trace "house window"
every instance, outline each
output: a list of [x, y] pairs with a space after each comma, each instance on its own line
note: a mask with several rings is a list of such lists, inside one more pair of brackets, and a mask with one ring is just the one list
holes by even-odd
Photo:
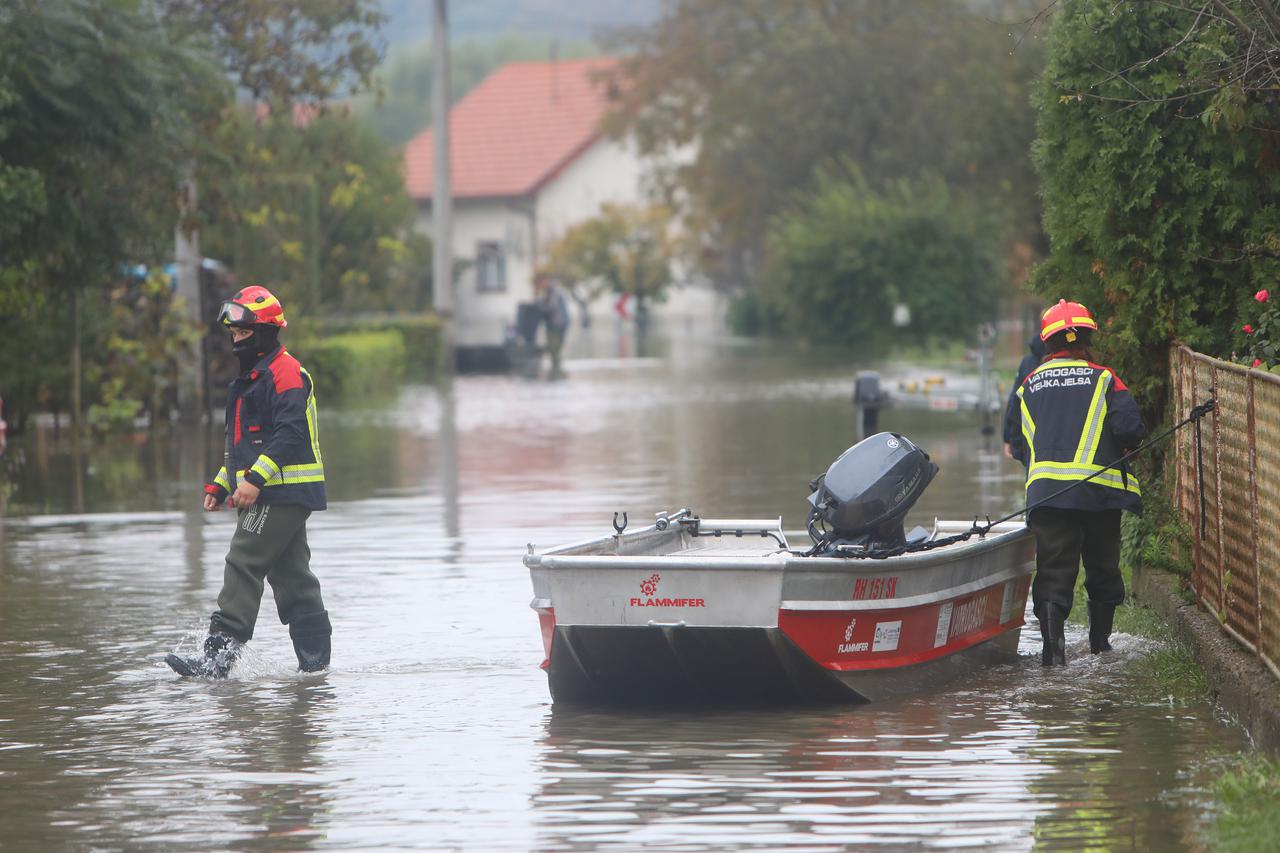
[[476, 258], [477, 280], [477, 291], [482, 292], [503, 292], [507, 290], [506, 277], [506, 261], [502, 246], [498, 241], [481, 241], [477, 243]]

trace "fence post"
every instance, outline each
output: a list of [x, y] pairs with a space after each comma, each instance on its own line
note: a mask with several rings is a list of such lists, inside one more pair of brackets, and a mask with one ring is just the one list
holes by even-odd
[[1246, 374], [1248, 401], [1247, 424], [1247, 434], [1250, 488], [1250, 503], [1253, 563], [1255, 568], [1255, 646], [1260, 657], [1263, 653], [1263, 634], [1262, 629], [1264, 602], [1263, 593], [1263, 573], [1260, 561], [1260, 515], [1258, 497], [1257, 468], [1255, 383], [1253, 374]]
[[[1192, 586], [1198, 598], [1203, 603], [1206, 599], [1204, 581], [1207, 568], [1203, 563], [1204, 545], [1201, 537], [1193, 540], [1191, 557], [1192, 561]], [[1198, 390], [1198, 360], [1191, 356], [1189, 360], [1191, 372], [1190, 393], [1193, 398]], [[1194, 515], [1199, 530], [1204, 531], [1203, 504], [1195, 504]], [[1196, 484], [1197, 490], [1203, 484], [1197, 479]]]
[[[1214, 407], [1212, 436], [1216, 486], [1215, 487], [1216, 501], [1215, 524], [1217, 551], [1216, 568], [1219, 592], [1219, 601], [1216, 615], [1222, 625], [1226, 626], [1227, 581], [1224, 569], [1226, 558], [1224, 544], [1222, 510], [1224, 501], [1223, 496], [1221, 438], [1222, 406]], [[1217, 400], [1218, 394], [1218, 369], [1216, 365], [1210, 365], [1210, 395]]]
[[[1185, 431], [1179, 431], [1175, 436], [1175, 451], [1173, 459], [1175, 504], [1180, 517], [1184, 518], [1188, 508], [1185, 504], [1184, 481], [1184, 459], [1186, 458], [1187, 442]], [[1180, 422], [1185, 416], [1185, 355], [1181, 346], [1176, 346], [1173, 359], [1174, 369], [1174, 423]], [[1194, 567], [1194, 548], [1191, 554], [1186, 555]]]

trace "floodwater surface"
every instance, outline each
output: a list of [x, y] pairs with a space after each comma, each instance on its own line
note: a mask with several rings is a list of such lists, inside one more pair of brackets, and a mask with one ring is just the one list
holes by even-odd
[[[338, 410], [319, 399], [331, 507], [308, 524], [314, 563], [335, 627], [332, 671], [301, 676], [268, 594], [249, 653], [228, 681], [180, 680], [162, 662], [164, 652], [199, 641], [220, 585], [232, 516], [199, 512], [200, 484], [221, 453], [219, 430], [96, 444], [73, 452], [44, 432], [10, 444], [8, 504], [0, 533], [0, 849], [92, 849], [803, 850], [927, 848], [1195, 849], [1214, 808], [1210, 781], [1245, 737], [1209, 705], [1173, 699], [1133, 674], [1133, 663], [1158, 649], [1153, 641], [1119, 635], [1114, 655], [1090, 657], [1081, 630], [1071, 627], [1066, 669], [1041, 670], [1034, 626], [1023, 633], [1021, 660], [892, 704], [771, 710], [610, 711], [553, 707], [539, 663], [543, 653], [523, 555], [529, 542], [541, 548], [608, 533], [614, 511], [627, 511], [634, 524], [683, 505], [712, 517], [776, 517], [801, 528], [809, 481], [857, 439], [850, 399], [854, 366], [725, 342], [672, 348], [664, 357], [571, 360], [568, 381], [550, 383], [506, 377], [462, 377], [448, 390], [409, 385], [391, 400]], [[971, 414], [894, 411], [883, 414], [880, 427], [904, 432], [931, 454], [942, 470], [907, 522], [1001, 514], [1017, 507], [1022, 476]], [[913, 372], [905, 366], [884, 366], [891, 378]]]

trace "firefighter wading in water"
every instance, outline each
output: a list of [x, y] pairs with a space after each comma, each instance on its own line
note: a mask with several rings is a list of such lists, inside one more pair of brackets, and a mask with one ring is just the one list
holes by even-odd
[[[1138, 481], [1124, 463], [1108, 468], [1145, 437], [1146, 429], [1137, 406], [1122, 381], [1110, 368], [1094, 363], [1089, 344], [1098, 324], [1082, 304], [1061, 300], [1043, 313], [1040, 337], [1046, 343], [1046, 357], [1016, 391], [1021, 406], [1021, 435], [1013, 435], [1012, 454], [1028, 466], [1026, 493], [1028, 506], [1046, 500], [1029, 512], [1028, 523], [1037, 539], [1037, 569], [1032, 588], [1034, 610], [1043, 636], [1043, 665], [1065, 664], [1064, 624], [1071, 609], [1079, 565], [1083, 559], [1089, 614], [1089, 641], [1092, 654], [1108, 650], [1115, 608], [1123, 601], [1125, 590], [1119, 566], [1122, 509], [1141, 514], [1142, 504]], [[1054, 493], [1096, 474], [1093, 479], [1054, 497]]]
[[241, 373], [230, 385], [226, 413], [226, 464], [205, 488], [204, 510], [217, 512], [226, 502], [238, 511], [237, 524], [226, 559], [223, 584], [201, 656], [168, 655], [166, 661], [180, 674], [224, 678], [253, 634], [265, 581], [270, 582], [281, 623], [288, 625], [301, 672], [319, 671], [329, 666], [331, 625], [323, 603], [319, 581], [310, 570], [305, 523], [312, 512], [327, 508], [313, 384], [310, 375], [278, 341], [278, 332], [287, 325], [281, 303], [264, 287], [249, 285], [223, 304], [217, 320], [229, 329]]

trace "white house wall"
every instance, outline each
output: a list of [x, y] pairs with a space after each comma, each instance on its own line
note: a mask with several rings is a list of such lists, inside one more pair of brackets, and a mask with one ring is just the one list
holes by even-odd
[[[455, 199], [453, 209], [453, 241], [455, 274], [454, 309], [456, 343], [461, 346], [502, 345], [509, 327], [514, 324], [518, 303], [532, 299], [533, 260], [531, 256], [532, 234], [529, 205], [515, 199]], [[479, 292], [475, 263], [478, 244], [483, 241], [496, 242], [503, 246], [506, 260], [506, 290], [498, 292]], [[423, 206], [417, 226], [422, 233], [431, 234], [431, 212], [429, 206]]]
[[[651, 200], [647, 193], [647, 176], [658, 161], [640, 159], [632, 143], [601, 139], [544, 187], [537, 200], [538, 219], [537, 240], [541, 251], [573, 225], [597, 215], [603, 203], [642, 205]], [[669, 290], [664, 301], [650, 305], [650, 316], [656, 321], [684, 331], [720, 330], [725, 309], [723, 297], [713, 292], [707, 283], [687, 270], [677, 268], [675, 275], [678, 284]], [[614, 304], [617, 298], [610, 294], [597, 298], [590, 306], [590, 314], [598, 323], [611, 324], [616, 318]], [[696, 150], [690, 144], [666, 156], [666, 164], [691, 162]]]
[[543, 250], [572, 226], [598, 215], [601, 205], [605, 202], [630, 205], [644, 203], [644, 167], [632, 144], [602, 138], [587, 149], [543, 187], [536, 200], [539, 249]]
[[[453, 242], [455, 261], [455, 339], [460, 346], [489, 346], [502, 344], [515, 321], [518, 304], [534, 299], [533, 273], [547, 246], [573, 226], [597, 215], [603, 203], [633, 205], [645, 203], [646, 166], [630, 143], [601, 138], [584, 151], [529, 199], [454, 199]], [[700, 287], [674, 289], [666, 303], [653, 306], [655, 318], [718, 315], [712, 295]], [[499, 292], [479, 292], [475, 264], [478, 242], [495, 241], [504, 247], [506, 262], [506, 290]], [[422, 206], [418, 226], [424, 234], [431, 234], [431, 212], [428, 204]], [[609, 316], [613, 300], [611, 296], [592, 305], [592, 313]]]

